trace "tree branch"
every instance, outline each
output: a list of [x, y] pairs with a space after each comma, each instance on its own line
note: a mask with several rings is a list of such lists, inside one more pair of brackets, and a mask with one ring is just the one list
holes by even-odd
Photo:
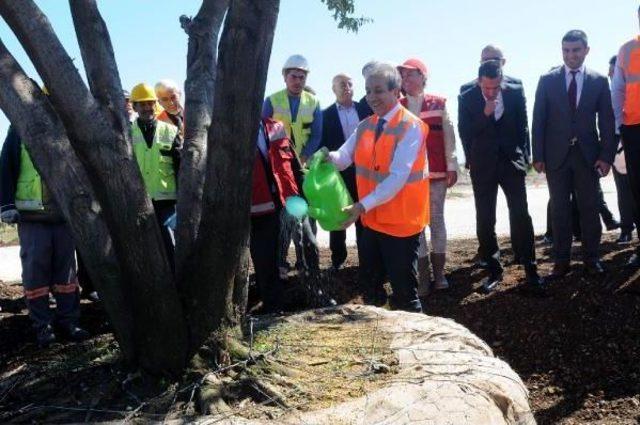
[[0, 106], [20, 135], [30, 154], [38, 171], [52, 192], [74, 236], [76, 242], [91, 273], [91, 277], [100, 293], [125, 359], [131, 362], [135, 359], [135, 346], [130, 324], [132, 317], [129, 297], [125, 294], [121, 285], [122, 276], [100, 205], [97, 201], [82, 165], [73, 151], [62, 124], [43, 93], [26, 75], [0, 40]]
[[128, 136], [128, 128], [129, 122], [124, 106], [124, 97], [118, 69], [108, 30], [105, 23], [100, 14], [95, 0], [70, 0], [69, 3], [87, 77], [91, 92], [101, 105], [109, 111], [116, 132], [120, 132]]
[[202, 199], [202, 192], [204, 184], [206, 161], [206, 143], [212, 115], [216, 74], [216, 57], [219, 31], [230, 0], [205, 0], [195, 18], [191, 19], [184, 16], [179, 19], [189, 37], [187, 61], [187, 77], [185, 83], [185, 112], [185, 138], [182, 151], [179, 181], [179, 193], [177, 205], [178, 223], [176, 234], [176, 273], [178, 285], [183, 281], [184, 264], [193, 247], [201, 217]]
[[212, 122], [208, 137], [207, 167], [204, 190], [202, 218], [194, 249], [187, 262], [187, 270], [193, 270], [183, 287], [187, 315], [191, 332], [190, 343], [190, 352], [195, 352], [209, 332], [228, 319], [226, 305], [231, 302], [234, 276], [248, 235], [252, 164], [255, 158], [256, 138], [269, 61], [280, 0], [265, 0], [258, 2], [247, 0], [233, 0], [226, 17], [224, 29], [220, 43]]

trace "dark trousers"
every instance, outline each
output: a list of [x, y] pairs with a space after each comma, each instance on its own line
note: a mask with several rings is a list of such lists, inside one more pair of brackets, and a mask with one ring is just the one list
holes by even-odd
[[634, 220], [633, 207], [633, 199], [628, 175], [619, 173], [614, 167], [613, 173], [616, 186], [618, 205], [620, 215], [621, 233], [625, 233], [632, 234], [634, 227], [639, 228], [637, 224]]
[[160, 227], [162, 239], [172, 271], [175, 270], [175, 239], [173, 230], [163, 224], [175, 213], [175, 201], [165, 200], [161, 201], [153, 201], [154, 210], [155, 212], [157, 221]]
[[254, 266], [256, 283], [261, 298], [266, 311], [278, 311], [281, 307], [281, 301], [283, 293], [283, 286], [278, 271], [278, 249], [280, 229], [280, 212], [275, 212], [268, 214], [251, 218], [250, 245], [250, 254]]
[[[572, 232], [575, 237], [580, 238], [581, 236], [580, 225], [579, 221], [580, 219], [574, 192], [572, 192], [571, 199], [571, 210]], [[547, 216], [546, 214], [547, 224], [546, 231], [545, 235], [549, 237], [553, 237], [552, 222], [552, 211], [553, 211], [550, 198], [547, 205]]]
[[366, 300], [375, 304], [381, 303], [384, 296], [383, 284], [387, 276], [390, 281], [393, 293], [391, 300], [392, 308], [414, 312], [422, 312], [422, 307], [417, 292], [417, 266], [419, 239], [419, 234], [408, 237], [397, 237], [382, 233], [365, 227], [362, 231], [360, 249], [360, 270], [361, 288]]
[[517, 169], [507, 158], [500, 158], [493, 169], [471, 169], [471, 176], [476, 212], [476, 230], [479, 243], [479, 252], [482, 260], [487, 262], [489, 270], [495, 273], [502, 273], [503, 269], [499, 260], [499, 249], [495, 231], [497, 194], [500, 186], [506, 197], [511, 225], [511, 234], [513, 249], [518, 255], [521, 262], [526, 266], [531, 266], [535, 261], [534, 238], [532, 221], [528, 211], [527, 196], [525, 182], [525, 173]]
[[599, 209], [600, 205], [598, 192], [599, 182], [599, 177], [592, 164], [587, 163], [578, 146], [572, 146], [563, 164], [557, 169], [546, 171], [547, 181], [551, 199], [554, 258], [556, 262], [566, 262], [570, 261], [572, 238], [571, 200], [572, 189], [574, 191], [580, 219], [583, 260], [589, 262], [598, 260], [598, 251], [602, 229], [600, 224]]
[[[621, 134], [626, 164], [628, 180], [633, 200], [633, 207], [634, 221], [640, 224], [640, 124], [629, 126], [623, 125], [621, 128]], [[640, 252], [640, 246], [636, 249]]]
[[[346, 230], [330, 231], [330, 241], [331, 259], [333, 267], [337, 269], [343, 264], [347, 257], [346, 234]], [[355, 222], [356, 240], [356, 244], [359, 250], [361, 236], [363, 227], [359, 219]]]
[[[22, 267], [22, 277], [27, 307], [35, 329], [41, 329], [56, 322], [64, 326], [76, 325], [79, 318], [79, 298], [76, 275], [76, 267], [73, 238], [67, 225], [63, 223], [54, 224], [46, 223], [20, 222], [18, 226], [20, 245], [20, 255]], [[49, 294], [51, 290], [56, 300], [55, 318], [49, 307]]]

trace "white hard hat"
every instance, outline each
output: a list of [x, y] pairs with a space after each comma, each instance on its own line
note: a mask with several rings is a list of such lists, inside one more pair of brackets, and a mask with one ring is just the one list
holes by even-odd
[[284, 64], [282, 70], [285, 71], [288, 69], [299, 69], [309, 73], [309, 68], [308, 63], [305, 57], [298, 54], [296, 54], [289, 57]]

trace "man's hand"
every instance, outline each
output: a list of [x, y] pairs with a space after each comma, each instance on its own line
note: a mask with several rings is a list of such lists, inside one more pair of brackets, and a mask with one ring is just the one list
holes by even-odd
[[457, 180], [457, 172], [455, 171], [447, 171], [446, 176], [447, 188], [449, 188], [456, 184]]
[[365, 209], [361, 203], [358, 202], [342, 209], [342, 212], [348, 213], [348, 218], [341, 225], [341, 229], [344, 230], [356, 222], [360, 215], [364, 213]]
[[304, 166], [306, 165], [307, 161], [307, 157], [304, 155], [300, 154], [299, 159], [300, 159], [300, 163]]
[[486, 100], [485, 105], [484, 112], [485, 116], [489, 117], [493, 115], [495, 112], [497, 105], [497, 100], [495, 99], [488, 99], [490, 100]]
[[0, 221], [1, 221], [8, 224], [14, 224], [19, 222], [20, 220], [20, 215], [17, 209], [8, 209], [10, 210], [3, 211], [0, 215]]
[[601, 160], [597, 160], [594, 165], [594, 166], [600, 177], [605, 177], [609, 172], [610, 171], [611, 165]]
[[533, 166], [537, 173], [545, 173], [546, 171], [545, 163], [540, 161], [538, 161], [533, 163]]

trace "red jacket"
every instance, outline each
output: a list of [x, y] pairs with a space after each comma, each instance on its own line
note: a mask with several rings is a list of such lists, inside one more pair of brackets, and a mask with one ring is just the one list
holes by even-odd
[[253, 170], [251, 215], [256, 216], [271, 213], [282, 207], [287, 197], [300, 194], [301, 167], [290, 140], [287, 136], [282, 122], [267, 118], [264, 118], [261, 123], [259, 130], [267, 143], [267, 156], [263, 153], [259, 147], [256, 148], [256, 155]]
[[[446, 102], [446, 98], [425, 94], [419, 117], [422, 121], [428, 125], [430, 130], [427, 139], [427, 152], [429, 167], [429, 177], [432, 179], [440, 179], [446, 177], [447, 165], [445, 149], [443, 126], [443, 115]], [[401, 104], [406, 107], [408, 106], [408, 100], [406, 97], [399, 100]]]

